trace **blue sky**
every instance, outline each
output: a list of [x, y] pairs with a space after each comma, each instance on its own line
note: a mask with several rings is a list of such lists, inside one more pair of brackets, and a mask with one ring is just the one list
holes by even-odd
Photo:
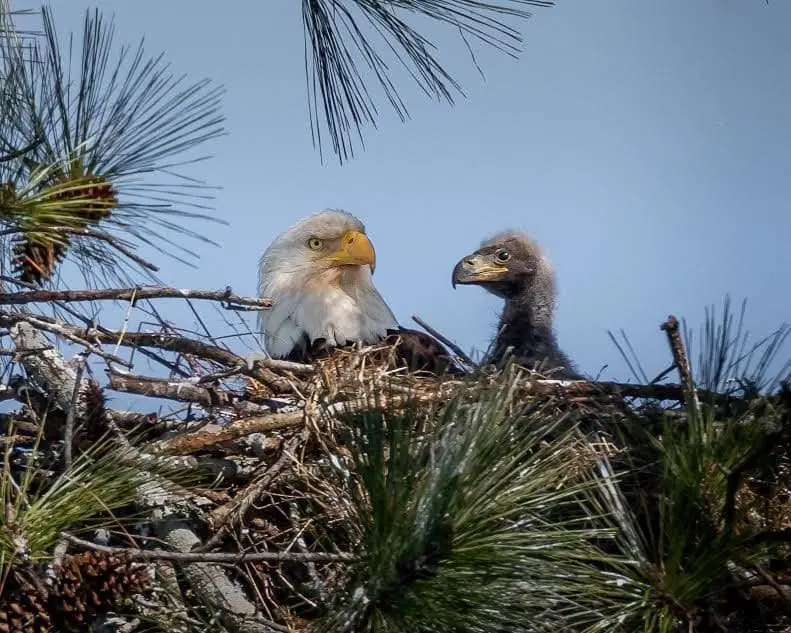
[[144, 35], [149, 53], [164, 51], [176, 71], [224, 83], [228, 135], [210, 145], [214, 158], [189, 173], [221, 186], [214, 206], [229, 227], [194, 224], [220, 242], [223, 248], [203, 247], [196, 270], [161, 259], [166, 283], [182, 287], [221, 288], [229, 284], [240, 294], [255, 294], [258, 257], [274, 236], [300, 217], [326, 207], [343, 208], [363, 218], [377, 250], [376, 283], [404, 326], [415, 312], [466, 349], [485, 347], [493, 332], [500, 301], [477, 288], [451, 289], [450, 276], [454, 263], [489, 234], [510, 227], [529, 231], [543, 244], [555, 266], [559, 288], [557, 330], [562, 347], [591, 375], [608, 363], [607, 377], [629, 377], [606, 329], [625, 329], [651, 375], [670, 363], [667, 345], [659, 326], [670, 312], [699, 325], [705, 305], [720, 304], [726, 293], [749, 300], [747, 326], [757, 337], [790, 320], [791, 220], [791, 149], [790, 2], [751, 0], [667, 0], [660, 3], [629, 0], [560, 0], [554, 8], [535, 10], [532, 19], [520, 26], [526, 44], [518, 61], [483, 49], [477, 52], [486, 80], [477, 75], [464, 46], [442, 28], [433, 28], [443, 61], [461, 80], [468, 96], [453, 108], [426, 99], [410, 85], [403, 92], [412, 117], [405, 125], [385, 109], [378, 130], [367, 130], [366, 150], [341, 167], [331, 157], [322, 164], [311, 143], [307, 106], [300, 5], [299, 1], [213, 3], [192, 0], [72, 1], [54, 4], [56, 23], [79, 32], [84, 7], [97, 6], [116, 16], [118, 42], [135, 42]]

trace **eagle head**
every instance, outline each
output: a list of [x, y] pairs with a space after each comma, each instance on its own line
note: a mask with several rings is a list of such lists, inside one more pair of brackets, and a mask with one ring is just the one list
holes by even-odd
[[338, 210], [325, 210], [302, 219], [276, 238], [261, 256], [259, 267], [259, 296], [273, 300], [273, 307], [259, 313], [259, 328], [264, 348], [274, 358], [294, 357], [321, 338], [331, 347], [357, 342], [371, 344], [383, 339], [389, 329], [397, 328], [396, 319], [374, 286], [372, 278], [376, 263], [375, 250], [361, 221], [349, 213]]
[[505, 231], [483, 241], [479, 249], [465, 256], [455, 265], [452, 275], [452, 285], [479, 285], [495, 295], [508, 300], [522, 295], [546, 292], [554, 292], [554, 277], [551, 264], [539, 247], [527, 234], [514, 231]]

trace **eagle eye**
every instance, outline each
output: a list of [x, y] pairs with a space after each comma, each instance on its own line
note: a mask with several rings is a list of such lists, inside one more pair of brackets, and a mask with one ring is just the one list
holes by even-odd
[[506, 249], [500, 249], [495, 252], [495, 259], [500, 263], [504, 263], [511, 259], [511, 255]]
[[318, 250], [322, 247], [323, 243], [320, 239], [315, 237], [311, 237], [308, 241], [308, 247], [312, 250]]

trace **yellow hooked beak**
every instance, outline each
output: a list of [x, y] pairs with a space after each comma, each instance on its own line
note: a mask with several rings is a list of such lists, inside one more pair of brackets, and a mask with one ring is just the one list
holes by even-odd
[[368, 265], [373, 273], [375, 269], [376, 260], [374, 247], [368, 237], [364, 234], [358, 231], [348, 231], [342, 236], [340, 248], [326, 257], [327, 259], [337, 265]]
[[455, 289], [455, 285], [473, 285], [498, 280], [508, 272], [508, 269], [504, 266], [493, 264], [477, 254], [474, 254], [461, 259], [454, 268], [452, 276], [452, 284]]

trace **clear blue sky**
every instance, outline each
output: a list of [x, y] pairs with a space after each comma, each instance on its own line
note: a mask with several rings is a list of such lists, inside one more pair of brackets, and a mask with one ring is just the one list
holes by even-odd
[[231, 223], [229, 227], [204, 226], [223, 248], [203, 247], [197, 270], [169, 264], [163, 276], [167, 283], [183, 287], [219, 288], [229, 284], [241, 294], [255, 294], [258, 257], [274, 236], [301, 216], [326, 207], [341, 207], [362, 217], [378, 251], [376, 283], [404, 326], [416, 312], [466, 349], [486, 346], [493, 331], [500, 302], [477, 288], [450, 288], [453, 263], [491, 233], [510, 227], [531, 231], [547, 249], [556, 269], [560, 292], [556, 327], [562, 347], [590, 374], [609, 363], [608, 377], [627, 378], [627, 372], [605, 330], [625, 328], [650, 374], [665, 368], [670, 357], [659, 325], [670, 311], [698, 325], [707, 304], [720, 304], [726, 293], [749, 300], [748, 325], [754, 335], [764, 335], [791, 317], [788, 277], [791, 270], [791, 146], [790, 3], [785, 1], [719, 0], [640, 2], [633, 0], [561, 0], [551, 9], [535, 9], [532, 19], [520, 26], [526, 43], [519, 60], [479, 50], [485, 81], [475, 72], [463, 45], [437, 28], [441, 58], [459, 75], [469, 96], [454, 108], [427, 100], [410, 86], [404, 92], [413, 119], [403, 125], [387, 110], [377, 130], [368, 130], [366, 151], [342, 167], [331, 159], [322, 165], [309, 135], [300, 4], [297, 0], [214, 2], [190, 0], [72, 0], [54, 3], [56, 23], [79, 31], [83, 8], [94, 5], [115, 13], [119, 41], [135, 42], [144, 34], [150, 54], [164, 51], [174, 68], [196, 79], [208, 76], [225, 85], [228, 136], [211, 144], [216, 158], [189, 173], [223, 187], [216, 200], [217, 213]]

